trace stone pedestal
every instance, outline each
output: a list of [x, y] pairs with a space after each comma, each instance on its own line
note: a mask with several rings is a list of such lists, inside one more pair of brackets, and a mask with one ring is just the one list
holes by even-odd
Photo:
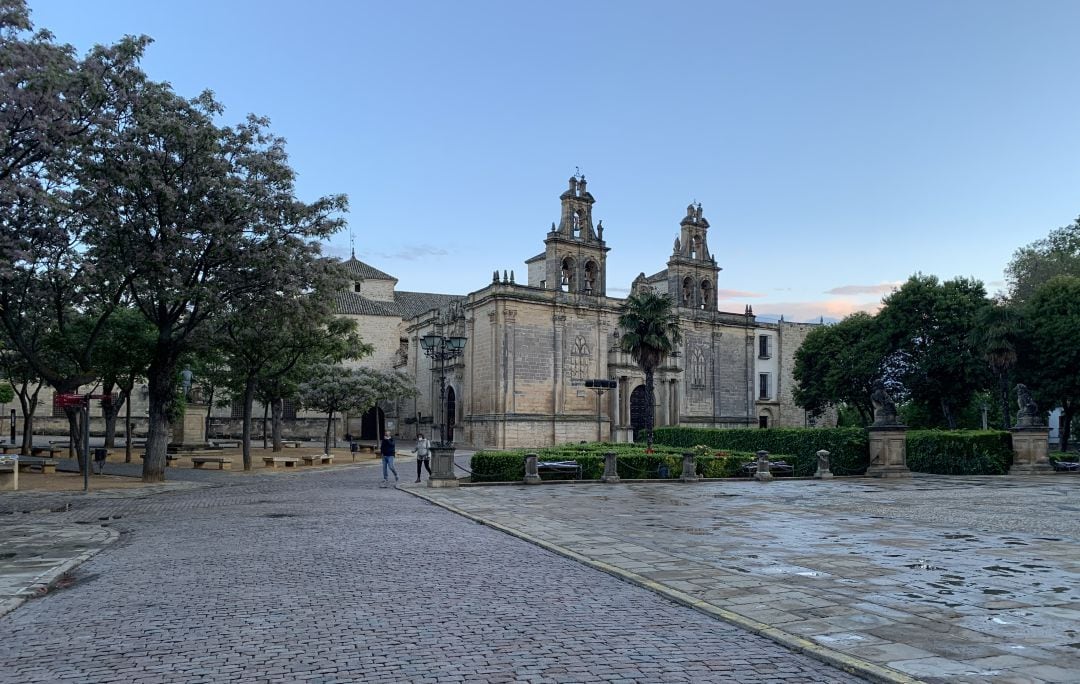
[[1042, 426], [1017, 426], [1012, 429], [1012, 443], [1014, 455], [1013, 464], [1008, 471], [1010, 475], [1054, 473], [1053, 467], [1048, 458], [1048, 442], [1049, 428]]
[[630, 426], [615, 426], [615, 443], [634, 443], [634, 429]]
[[906, 435], [907, 427], [903, 425], [883, 425], [868, 427], [870, 464], [866, 472], [866, 476], [886, 478], [911, 477], [911, 473], [906, 464]]
[[617, 473], [617, 454], [613, 452], [608, 452], [604, 454], [605, 461], [604, 472], [601, 481], [605, 483], [617, 483], [621, 480]]
[[698, 482], [699, 480], [696, 470], [696, 461], [695, 454], [691, 453], [682, 453], [682, 472], [680, 478], [681, 482]]
[[817, 462], [817, 469], [813, 477], [816, 479], [829, 479], [833, 478], [830, 466], [830, 452], [826, 450], [820, 450], [816, 452], [818, 461]]
[[454, 459], [455, 447], [448, 445], [431, 445], [430, 450], [432, 471], [427, 482], [428, 487], [457, 487], [459, 483], [455, 473]]
[[181, 418], [171, 425], [172, 440], [168, 446], [169, 451], [200, 449], [210, 446], [206, 438], [206, 421], [209, 411], [209, 406], [205, 404], [193, 403], [188, 403]]
[[526, 484], [541, 484], [541, 479], [538, 473], [538, 454], [527, 454], [525, 457], [525, 471], [524, 480]]
[[19, 469], [16, 461], [12, 460], [0, 462], [0, 491], [17, 491], [18, 487]]
[[756, 451], [757, 459], [757, 469], [754, 477], [757, 481], [766, 482], [770, 481], [774, 478], [770, 470], [769, 453], [764, 450]]

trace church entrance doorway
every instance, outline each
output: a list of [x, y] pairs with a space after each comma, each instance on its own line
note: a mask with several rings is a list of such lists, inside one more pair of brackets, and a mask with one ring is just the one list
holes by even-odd
[[444, 438], [446, 442], [452, 442], [454, 438], [454, 433], [456, 410], [456, 395], [453, 387], [448, 387], [446, 391], [445, 418], [445, 436]]
[[361, 429], [358, 439], [365, 440], [380, 440], [385, 428], [385, 417], [384, 412], [377, 406], [368, 410], [361, 418]]
[[649, 400], [648, 393], [646, 386], [640, 385], [632, 391], [630, 398], [630, 421], [634, 431], [635, 441], [644, 441], [646, 438], [646, 433], [648, 417], [653, 408]]

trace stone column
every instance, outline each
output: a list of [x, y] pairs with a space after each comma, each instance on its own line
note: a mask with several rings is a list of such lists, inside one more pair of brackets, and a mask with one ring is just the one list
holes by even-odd
[[868, 427], [870, 463], [865, 476], [886, 478], [911, 477], [911, 473], [906, 464], [906, 436], [907, 426], [898, 424], [889, 425], [873, 425]]
[[1017, 426], [1012, 429], [1012, 444], [1014, 455], [1013, 463], [1009, 470], [1009, 475], [1031, 475], [1055, 472], [1048, 458], [1048, 443], [1049, 427], [1034, 425], [1031, 426]]
[[830, 452], [826, 450], [820, 450], [816, 452], [818, 461], [817, 462], [817, 469], [813, 477], [816, 479], [830, 479], [834, 477], [830, 468]]
[[763, 482], [767, 482], [773, 479], [770, 469], [769, 455], [768, 451], [761, 450], [756, 452], [757, 458], [757, 470], [755, 474], [755, 480]]
[[459, 483], [454, 471], [454, 458], [455, 448], [451, 446], [441, 446], [433, 445], [430, 447], [432, 471], [427, 483], [428, 487], [457, 487]]
[[172, 425], [172, 441], [169, 445], [170, 448], [185, 449], [202, 448], [208, 446], [206, 435], [206, 421], [210, 407], [206, 404], [190, 402], [185, 405], [183, 416]]
[[604, 471], [601, 481], [605, 483], [618, 483], [620, 479], [617, 473], [617, 454], [614, 452], [606, 452], [604, 455], [605, 460]]
[[541, 479], [538, 473], [538, 454], [526, 454], [525, 459], [525, 473], [524, 480], [526, 484], [540, 484]]
[[682, 453], [682, 473], [679, 479], [683, 482], [698, 482], [699, 480], [696, 471], [695, 453]]

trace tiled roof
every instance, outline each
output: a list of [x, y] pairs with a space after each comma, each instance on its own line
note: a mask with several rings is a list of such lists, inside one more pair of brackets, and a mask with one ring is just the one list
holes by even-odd
[[666, 280], [668, 276], [668, 271], [669, 270], [665, 269], [653, 275], [646, 278], [646, 281], [653, 282], [659, 280]]
[[354, 258], [351, 258], [343, 262], [343, 266], [347, 269], [350, 275], [356, 278], [379, 280], [391, 280], [396, 281], [397, 279], [369, 265]]
[[456, 301], [463, 301], [466, 297], [458, 295], [400, 291], [394, 291], [395, 302], [398, 306], [403, 319], [409, 319], [427, 312], [433, 309], [437, 309]]
[[337, 293], [337, 308], [339, 314], [397, 317], [401, 317], [400, 308], [396, 302], [390, 302], [371, 300], [353, 291], [345, 291]]

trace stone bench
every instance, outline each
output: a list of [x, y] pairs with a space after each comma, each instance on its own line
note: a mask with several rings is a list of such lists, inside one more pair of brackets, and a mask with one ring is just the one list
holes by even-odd
[[333, 455], [323, 454], [317, 455], [305, 455], [301, 457], [306, 465], [310, 466], [318, 464], [323, 465], [332, 465], [334, 459]]
[[350, 444], [355, 446], [357, 450], [364, 449], [371, 453], [375, 453], [378, 447], [378, 442], [370, 441], [355, 441]]
[[582, 469], [580, 464], [575, 461], [537, 461], [537, 473], [544, 472], [570, 473], [575, 475], [575, 479], [580, 480], [582, 477]]
[[240, 448], [240, 442], [227, 440], [223, 441], [216, 440], [212, 442], [216, 447], [223, 448]]
[[17, 463], [19, 470], [40, 469], [43, 474], [51, 474], [56, 473], [57, 461], [51, 458], [29, 457], [18, 457]]
[[192, 456], [191, 459], [194, 469], [200, 469], [207, 464], [216, 464], [219, 470], [231, 469], [231, 458], [220, 456]]
[[1080, 471], [1080, 462], [1060, 461], [1051, 461], [1054, 471]]
[[[183, 458], [183, 456], [176, 454], [166, 454], [166, 466], [174, 466], [176, 462]], [[145, 454], [140, 454], [138, 458], [145, 460], [147, 455]]]
[[0, 445], [0, 453], [4, 454], [8, 454], [17, 453], [21, 450], [21, 446], [15, 445]]
[[[781, 475], [793, 475], [794, 467], [782, 460], [776, 461], [769, 461], [769, 467], [770, 473], [775, 473]], [[752, 477], [757, 473], [758, 465], [758, 461], [754, 460], [746, 463], [742, 468], [746, 476]]]
[[49, 446], [51, 447], [31, 447], [31, 456], [37, 457], [48, 453], [50, 458], [54, 457], [62, 453], [67, 450]]
[[18, 467], [14, 461], [5, 461], [0, 463], [0, 491], [14, 491], [18, 489]]
[[284, 448], [300, 448], [300, 442], [291, 440], [283, 440], [280, 445]]
[[266, 468], [276, 469], [279, 467], [286, 467], [284, 468], [296, 467], [300, 462], [301, 458], [278, 456], [264, 456], [262, 459]]

